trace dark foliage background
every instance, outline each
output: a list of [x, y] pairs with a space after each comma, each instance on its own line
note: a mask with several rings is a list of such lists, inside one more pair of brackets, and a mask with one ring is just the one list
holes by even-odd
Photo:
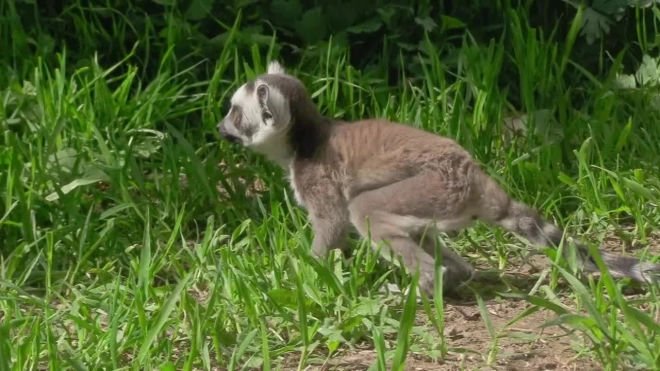
[[[330, 45], [338, 50], [350, 49], [350, 63], [366, 75], [382, 76], [385, 71], [389, 72], [391, 84], [398, 84], [402, 65], [410, 78], [420, 77], [423, 63], [429, 58], [425, 37], [441, 52], [441, 61], [450, 68], [459, 63], [457, 50], [466, 37], [481, 45], [500, 38], [512, 24], [512, 16], [522, 17], [540, 32], [561, 42], [565, 39], [579, 7], [583, 6], [581, 33], [572, 52], [571, 59], [596, 76], [602, 75], [617, 54], [626, 49], [626, 64], [632, 71], [643, 53], [652, 53], [657, 46], [654, 10], [642, 7], [655, 1], [600, 0], [586, 1], [522, 1], [500, 0], [460, 1], [388, 1], [356, 0], [346, 1], [324, 0], [315, 1], [289, 0], [262, 1], [254, 0], [175, 0], [61, 1], [7, 0], [0, 6], [2, 17], [2, 36], [11, 49], [3, 51], [2, 59], [24, 73], [30, 69], [23, 66], [25, 54], [37, 54], [47, 62], [54, 62], [55, 53], [67, 48], [67, 53], [82, 65], [94, 55], [104, 66], [118, 63], [134, 50], [130, 63], [143, 67], [139, 70], [147, 77], [158, 72], [160, 57], [166, 53], [175, 53], [178, 69], [185, 69], [205, 59], [207, 68], [194, 69], [196, 79], [207, 79], [212, 72], [212, 65], [229, 38], [232, 26], [238, 23], [240, 32], [236, 35], [241, 52], [249, 55], [255, 45], [264, 55], [276, 34], [276, 54], [288, 65], [305, 65], [301, 51], [322, 53], [325, 46]], [[500, 84], [515, 86], [518, 71], [510, 65], [504, 64]]]

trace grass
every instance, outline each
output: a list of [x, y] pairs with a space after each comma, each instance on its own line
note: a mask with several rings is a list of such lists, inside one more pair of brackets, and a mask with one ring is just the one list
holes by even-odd
[[[256, 47], [245, 54], [230, 39], [216, 61], [199, 60], [184, 68], [169, 46], [157, 55], [159, 70], [145, 71], [128, 50], [124, 60], [105, 65], [92, 55], [81, 60], [62, 47], [53, 64], [25, 54], [23, 60], [5, 61], [1, 91], [0, 194], [4, 208], [0, 213], [0, 370], [63, 369], [209, 370], [222, 369], [305, 369], [322, 364], [402, 370], [412, 361], [429, 370], [433, 362], [472, 370], [483, 366], [567, 364], [588, 369], [660, 369], [658, 286], [631, 297], [608, 274], [579, 281], [559, 258], [522, 284], [509, 274], [523, 269], [519, 259], [527, 245], [507, 234], [480, 225], [451, 243], [479, 267], [493, 271], [505, 282], [493, 288], [472, 288], [461, 307], [441, 297], [418, 304], [416, 296], [382, 292], [388, 283], [414, 287], [418, 278], [381, 263], [363, 242], [356, 241], [352, 262], [335, 255], [327, 265], [314, 261], [307, 253], [312, 236], [303, 211], [293, 205], [282, 172], [262, 158], [210, 137], [230, 92], [247, 79], [263, 71], [275, 48], [264, 54]], [[346, 51], [328, 46], [323, 54], [310, 54], [303, 69], [287, 66], [303, 79], [325, 114], [352, 119], [368, 116], [385, 117], [453, 137], [465, 146], [511, 193], [590, 242], [615, 241], [613, 250], [652, 259], [644, 247], [658, 247], [660, 126], [654, 88], [618, 89], [621, 56], [613, 58], [609, 76], [593, 77], [569, 58], [576, 29], [562, 42], [533, 30], [514, 12], [510, 31], [487, 46], [465, 38], [458, 69], [444, 67], [433, 44], [422, 77], [394, 87], [349, 66]], [[560, 341], [541, 330], [558, 325], [568, 333], [571, 357], [556, 346]], [[504, 134], [502, 122], [520, 122], [522, 113], [530, 118], [526, 135]], [[93, 40], [94, 20], [79, 20], [81, 44]], [[500, 73], [503, 64], [518, 70], [519, 80], [502, 85]], [[14, 40], [3, 39], [6, 48], [27, 37], [18, 23], [13, 23]], [[195, 78], [198, 69], [209, 69], [208, 79]], [[520, 102], [521, 112], [514, 112], [512, 101]], [[517, 341], [536, 346], [531, 352]]]

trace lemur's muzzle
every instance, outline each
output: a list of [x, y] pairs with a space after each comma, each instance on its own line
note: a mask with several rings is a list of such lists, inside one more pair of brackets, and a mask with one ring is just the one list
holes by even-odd
[[217, 129], [220, 136], [225, 140], [226, 140], [231, 143], [235, 143], [239, 141], [240, 138], [232, 134], [226, 129], [226, 125], [224, 125], [224, 120], [223, 120], [217, 125]]

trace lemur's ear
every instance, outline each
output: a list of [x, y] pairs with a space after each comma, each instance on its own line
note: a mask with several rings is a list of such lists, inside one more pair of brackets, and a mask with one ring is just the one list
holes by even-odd
[[275, 61], [271, 61], [269, 64], [267, 72], [269, 74], [282, 74], [286, 73], [285, 69], [281, 66], [279, 62]]

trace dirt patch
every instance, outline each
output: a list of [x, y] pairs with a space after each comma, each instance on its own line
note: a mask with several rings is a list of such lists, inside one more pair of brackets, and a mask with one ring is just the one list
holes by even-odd
[[[587, 356], [579, 356], [573, 345], [576, 341], [581, 342], [580, 337], [569, 330], [556, 326], [544, 328], [538, 327], [557, 315], [549, 311], [541, 310], [504, 329], [506, 323], [520, 314], [531, 305], [521, 301], [508, 301], [486, 304], [488, 315], [498, 339], [494, 342], [476, 305], [472, 306], [446, 304], [445, 309], [445, 340], [450, 351], [444, 360], [438, 361], [426, 355], [410, 351], [404, 370], [579, 370], [583, 371], [602, 370], [602, 366], [596, 361]], [[365, 344], [359, 349], [340, 351], [324, 362], [317, 362], [304, 369], [310, 371], [342, 370], [361, 371], [366, 370], [377, 361], [377, 352]], [[295, 370], [299, 360], [291, 354], [292, 358], [284, 361], [282, 370]], [[431, 323], [424, 312], [420, 310], [416, 325], [426, 327]], [[493, 354], [490, 364], [487, 359]], [[387, 361], [388, 368], [392, 363]]]
[[[495, 331], [500, 332], [491, 369], [504, 370], [566, 370], [579, 368], [583, 370], [600, 370], [598, 363], [582, 358], [574, 359], [576, 353], [571, 344], [581, 339], [567, 329], [556, 326], [540, 329], [541, 325], [554, 318], [556, 314], [546, 310], [539, 311], [505, 328], [507, 323], [521, 314], [532, 305], [521, 301], [506, 300], [500, 303], [486, 304], [489, 319]], [[470, 349], [479, 353], [475, 354], [466, 353], [462, 363], [468, 370], [485, 367], [489, 354], [493, 350], [494, 344], [478, 308], [474, 306], [470, 307], [459, 307], [447, 304], [445, 311], [447, 326], [446, 333], [450, 340], [450, 346]]]
[[[496, 337], [494, 342], [476, 303], [466, 303], [467, 295], [459, 295], [465, 297], [454, 302], [448, 297], [444, 312], [446, 326], [444, 332], [445, 340], [450, 351], [442, 361], [435, 360], [422, 352], [410, 351], [405, 366], [405, 370], [568, 370], [592, 371], [602, 370], [602, 365], [590, 351], [591, 347], [580, 333], [561, 326], [540, 327], [557, 316], [554, 312], [542, 309], [508, 326], [509, 322], [533, 306], [525, 301], [505, 298], [486, 301], [485, 306]], [[356, 349], [340, 350], [329, 359], [323, 357], [304, 369], [310, 371], [342, 370], [353, 371], [364, 371], [377, 361], [378, 354], [370, 345], [366, 344]], [[516, 263], [507, 265], [506, 277], [512, 285], [527, 292], [539, 280], [539, 271], [549, 267], [547, 258], [540, 255], [529, 257], [528, 264]], [[649, 237], [648, 245], [642, 246], [637, 242], [625, 247], [626, 255], [635, 254], [647, 246], [650, 253], [655, 254], [660, 250], [660, 234], [654, 234]], [[620, 239], [616, 237], [607, 237], [602, 245], [605, 250], [620, 254], [624, 247]], [[299, 359], [295, 354], [287, 354], [281, 365], [283, 370], [297, 370]], [[430, 320], [421, 308], [417, 315], [416, 325], [434, 332]], [[572, 312], [585, 313], [576, 309], [572, 298], [559, 296], [559, 301]], [[397, 339], [390, 339], [389, 348], [393, 348]], [[561, 295], [562, 290], [561, 285], [555, 292]], [[493, 286], [493, 290], [502, 289], [501, 282], [498, 287]], [[486, 282], [480, 291], [493, 282]], [[546, 276], [543, 283], [549, 282]], [[387, 362], [388, 368], [392, 362]]]
[[630, 241], [625, 242], [621, 235], [624, 233], [631, 235], [633, 227], [631, 226], [626, 228], [622, 229], [623, 233], [621, 231], [618, 236], [612, 233], [608, 234], [604, 239], [602, 248], [613, 253], [629, 255], [637, 255], [646, 249], [647, 255], [650, 254], [652, 255], [643, 258], [647, 259], [660, 253], [660, 233], [654, 232], [648, 234], [646, 243], [642, 243], [641, 241], [626, 236], [626, 239], [630, 239]]

